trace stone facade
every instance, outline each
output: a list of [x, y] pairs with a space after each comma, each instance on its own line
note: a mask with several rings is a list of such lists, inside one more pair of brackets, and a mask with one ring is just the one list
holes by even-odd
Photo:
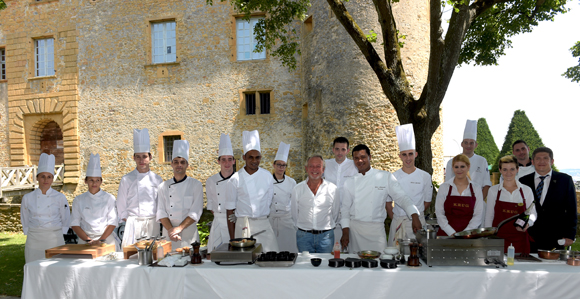
[[[62, 129], [65, 167], [64, 191], [69, 199], [87, 190], [83, 180], [90, 153], [100, 153], [104, 180], [103, 189], [115, 195], [121, 176], [134, 169], [132, 135], [132, 128], [149, 128], [153, 155], [152, 170], [166, 179], [171, 178], [171, 167], [163, 160], [164, 136], [178, 136], [191, 142], [190, 174], [203, 182], [220, 169], [216, 161], [220, 133], [230, 133], [238, 168], [242, 166], [241, 131], [260, 130], [264, 167], [270, 170], [280, 140], [291, 144], [288, 174], [299, 181], [304, 178], [304, 161], [308, 155], [316, 152], [331, 158], [331, 141], [338, 136], [347, 136], [352, 144], [367, 143], [373, 151], [373, 163], [375, 167], [393, 171], [400, 167], [394, 127], [399, 124], [394, 110], [383, 94], [374, 74], [350, 38], [330, 11], [325, 1], [314, 0], [310, 13], [312, 17], [307, 25], [297, 24], [302, 32], [302, 55], [298, 68], [292, 72], [268, 55], [264, 60], [237, 61], [235, 22], [237, 15], [226, 1], [207, 6], [204, 1], [159, 0], [59, 0], [8, 0], [0, 22], [0, 47], [5, 47], [7, 54], [7, 83], [0, 83], [0, 166], [23, 166], [37, 163], [40, 152], [40, 136], [48, 122], [55, 122]], [[396, 4], [399, 30], [408, 36], [402, 56], [415, 94], [419, 95], [426, 79], [428, 51], [428, 0], [414, 0]], [[177, 62], [153, 64], [151, 57], [151, 23], [172, 19], [176, 24]], [[54, 37], [55, 76], [34, 77], [34, 39]], [[364, 30], [379, 31], [372, 1], [352, 2], [347, 7]], [[245, 93], [271, 92], [271, 114], [245, 115]], [[443, 165], [442, 133], [440, 129], [433, 139], [435, 179], [441, 182]]]

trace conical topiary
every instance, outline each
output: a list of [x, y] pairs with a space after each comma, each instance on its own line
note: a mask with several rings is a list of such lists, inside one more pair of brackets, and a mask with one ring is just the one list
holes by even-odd
[[479, 118], [477, 124], [477, 140], [478, 146], [475, 150], [475, 154], [482, 156], [488, 161], [488, 164], [494, 162], [499, 153], [499, 150], [490, 131], [487, 123], [485, 118]]

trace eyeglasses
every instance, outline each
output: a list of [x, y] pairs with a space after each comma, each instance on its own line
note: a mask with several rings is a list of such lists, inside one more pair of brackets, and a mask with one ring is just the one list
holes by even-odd
[[287, 166], [287, 164], [279, 164], [277, 163], [274, 165], [280, 168], [286, 168]]

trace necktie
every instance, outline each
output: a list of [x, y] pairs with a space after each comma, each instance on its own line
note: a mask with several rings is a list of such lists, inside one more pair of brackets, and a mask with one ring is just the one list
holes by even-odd
[[537, 199], [539, 202], [541, 199], [541, 197], [544, 185], [544, 179], [548, 176], [541, 176], [539, 177], [541, 181], [539, 183], [535, 191]]

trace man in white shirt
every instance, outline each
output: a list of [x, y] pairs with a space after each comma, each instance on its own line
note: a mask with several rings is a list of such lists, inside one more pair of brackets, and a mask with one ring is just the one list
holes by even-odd
[[273, 186], [274, 180], [271, 174], [264, 169], [259, 167], [261, 160], [259, 133], [255, 130], [250, 132], [246, 131], [243, 132], [243, 141], [244, 153], [243, 158], [246, 164], [242, 169], [235, 173], [229, 180], [227, 184], [227, 191], [226, 206], [228, 218], [235, 214], [237, 219], [236, 223], [228, 222], [229, 235], [231, 239], [235, 238], [248, 237], [263, 230], [264, 232], [255, 237], [257, 243], [261, 243], [264, 251], [278, 251], [278, 243], [268, 218], [273, 195]]
[[202, 183], [192, 177], [188, 177], [186, 173], [188, 167], [189, 149], [189, 143], [185, 140], [174, 140], [171, 165], [173, 169], [174, 178], [164, 182], [159, 186], [158, 199], [158, 207], [155, 219], [163, 225], [163, 235], [168, 236], [172, 243], [172, 249], [184, 247], [189, 247], [192, 242], [199, 241], [199, 236], [196, 223], [198, 222], [202, 214], [203, 208], [203, 188]]
[[335, 241], [334, 234], [334, 230], [340, 209], [340, 203], [336, 196], [336, 186], [332, 183], [322, 178], [324, 170], [324, 161], [321, 155], [315, 155], [308, 158], [305, 169], [309, 178], [295, 186], [292, 192], [292, 201], [291, 205], [293, 222], [298, 229], [296, 233], [297, 246], [299, 252], [306, 251], [313, 253], [331, 253]]
[[[430, 206], [432, 200], [433, 188], [431, 175], [424, 171], [415, 167], [415, 159], [418, 155], [415, 149], [415, 141], [413, 128], [412, 124], [401, 125], [396, 127], [396, 132], [400, 152], [399, 156], [403, 163], [403, 167], [395, 172], [393, 174], [406, 194], [410, 197], [419, 212], [419, 219], [422, 225], [425, 225], [424, 211]], [[395, 246], [397, 239], [412, 239], [416, 237], [413, 232], [411, 219], [407, 217], [405, 210], [397, 204], [392, 204], [393, 199], [390, 195], [387, 199], [387, 214], [392, 219], [388, 239], [388, 246]]]
[[516, 140], [512, 146], [512, 152], [518, 161], [519, 169], [517, 176], [516, 175], [516, 180], [528, 174], [536, 172], [529, 155], [530, 148], [524, 140]]
[[[350, 150], [349, 147], [349, 142], [347, 138], [343, 137], [336, 137], [333, 142], [333, 146], [332, 150], [334, 155], [334, 159], [325, 160], [324, 180], [325, 179], [337, 186], [336, 196], [341, 203], [341, 199], [342, 189], [347, 178], [351, 177], [358, 173], [358, 171], [352, 160], [348, 159], [347, 156]], [[342, 236], [342, 228], [340, 222], [341, 218], [340, 213], [334, 231], [334, 236], [336, 240], [340, 240]]]
[[157, 193], [158, 187], [163, 181], [161, 177], [151, 171], [149, 165], [152, 158], [150, 151], [150, 142], [148, 129], [139, 130], [134, 129], [133, 133], [134, 139], [134, 160], [136, 164], [136, 169], [122, 177], [119, 186], [117, 198], [117, 210], [120, 220], [126, 222], [122, 243], [122, 248], [134, 244], [137, 238], [142, 237], [149, 237], [159, 235], [159, 225], [155, 220], [157, 208]]
[[372, 168], [370, 164], [371, 158], [370, 148], [363, 144], [359, 144], [353, 150], [353, 159], [359, 173], [353, 177], [347, 179], [345, 183], [341, 206], [343, 234], [341, 241], [343, 247], [349, 246], [349, 252], [354, 253], [361, 250], [375, 250], [381, 252], [387, 247], [386, 233], [384, 227], [384, 222], [387, 216], [386, 206], [388, 196], [392, 197], [395, 203], [402, 207], [412, 220], [412, 228], [413, 232], [422, 228], [419, 218], [419, 212], [409, 197], [392, 174], [388, 172]]
[[220, 166], [220, 172], [207, 179], [206, 184], [207, 210], [211, 211], [214, 217], [212, 223], [207, 247], [209, 253], [223, 243], [228, 243], [230, 239], [227, 221], [227, 215], [225, 206], [226, 202], [226, 184], [235, 171], [234, 167], [235, 161], [229, 135], [221, 134], [218, 155], [218, 163]]
[[[482, 187], [483, 198], [486, 199], [488, 191], [492, 184], [490, 178], [487, 160], [483, 157], [476, 154], [474, 152], [478, 145], [477, 141], [477, 120], [467, 120], [461, 145], [463, 149], [463, 154], [469, 158], [471, 164], [469, 173], [472, 181], [476, 183]], [[445, 176], [445, 181], [448, 181], [454, 177], [452, 166], [452, 160], [449, 160], [447, 164]]]

